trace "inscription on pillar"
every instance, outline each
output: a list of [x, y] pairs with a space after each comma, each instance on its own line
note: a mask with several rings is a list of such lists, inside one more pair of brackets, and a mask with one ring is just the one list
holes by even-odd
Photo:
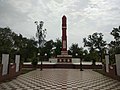
[[66, 41], [64, 39], [63, 44], [63, 48], [66, 49]]

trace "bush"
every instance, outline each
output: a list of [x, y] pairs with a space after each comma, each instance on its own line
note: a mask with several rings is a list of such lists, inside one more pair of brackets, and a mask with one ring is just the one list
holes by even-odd
[[33, 68], [34, 66], [36, 69], [38, 62], [37, 58], [33, 58], [32, 61]]
[[96, 60], [94, 58], [92, 61], [92, 65], [96, 65]]
[[120, 54], [120, 46], [118, 46], [117, 48], [116, 46], [115, 52], [116, 54]]

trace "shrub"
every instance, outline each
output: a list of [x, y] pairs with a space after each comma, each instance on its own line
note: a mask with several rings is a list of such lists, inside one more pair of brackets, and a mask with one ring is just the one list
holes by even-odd
[[32, 60], [32, 64], [34, 68], [36, 68], [38, 63], [38, 62], [37, 58], [33, 58]]

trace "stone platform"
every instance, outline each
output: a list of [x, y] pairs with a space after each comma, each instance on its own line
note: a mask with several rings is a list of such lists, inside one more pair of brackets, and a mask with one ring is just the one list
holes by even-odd
[[57, 55], [57, 62], [60, 63], [72, 63], [72, 55], [68, 55], [68, 51], [61, 51], [61, 55]]

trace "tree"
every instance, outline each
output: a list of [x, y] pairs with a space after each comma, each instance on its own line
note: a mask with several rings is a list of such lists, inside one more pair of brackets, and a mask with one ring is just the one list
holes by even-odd
[[109, 47], [109, 52], [110, 60], [110, 64], [116, 63], [115, 62], [115, 54], [120, 54], [120, 26], [117, 28], [113, 28], [113, 29], [110, 33], [114, 38], [115, 40], [110, 42], [108, 45]]
[[9, 27], [5, 27], [7, 28], [0, 28], [0, 61], [0, 63], [2, 59], [2, 55], [1, 54], [4, 53], [10, 53], [12, 48], [13, 43], [12, 36], [13, 33]]
[[14, 42], [12, 38], [12, 37], [14, 33], [14, 31], [13, 33], [9, 27], [5, 27], [7, 28], [0, 28], [0, 53], [10, 53], [11, 50]]
[[55, 45], [52, 47], [55, 47], [55, 53], [54, 51], [55, 56], [58, 55], [62, 54], [61, 53], [62, 47], [62, 43], [61, 39], [57, 38], [53, 45]]
[[0, 42], [1, 40], [0, 45], [0, 54], [5, 53], [9, 53], [10, 55], [10, 62], [13, 62], [14, 56], [16, 54], [20, 54], [22, 58], [20, 58], [24, 61], [29, 61], [26, 59], [31, 58], [36, 54], [33, 54], [37, 52], [37, 41], [36, 43], [35, 39], [28, 39], [24, 37], [20, 34], [18, 36], [15, 32], [11, 32], [13, 31], [8, 27], [4, 28], [0, 28]]
[[18, 35], [17, 35], [13, 37], [14, 43], [14, 48], [13, 48], [15, 52], [21, 54], [23, 62], [24, 61], [31, 61], [30, 58], [34, 57], [35, 54], [36, 56], [37, 50], [37, 43], [34, 38], [30, 39], [28, 39], [24, 37], [20, 34]]
[[[69, 50], [71, 53], [73, 57], [78, 57], [83, 58], [83, 55], [84, 51], [82, 47], [81, 48], [77, 45], [79, 44], [72, 44], [70, 48], [69, 49]], [[76, 56], [76, 52], [78, 55], [79, 56]]]
[[116, 49], [115, 50], [115, 53], [120, 53], [120, 26], [117, 28], [113, 28], [112, 32], [110, 34], [114, 37], [115, 41], [111, 41], [109, 45], [113, 47], [112, 48]]
[[94, 50], [98, 50], [98, 52], [101, 57], [101, 62], [102, 60], [102, 58], [106, 44], [106, 41], [103, 40], [103, 34], [101, 33], [94, 33], [91, 35], [89, 35], [87, 39], [85, 38], [83, 38], [84, 46], [85, 47], [89, 47], [90, 52], [93, 52]]
[[69, 49], [71, 52], [73, 57], [76, 57], [76, 53], [80, 52], [79, 51], [79, 49], [78, 44], [74, 44], [72, 43], [71, 47]]
[[112, 32], [109, 34], [113, 35], [113, 36], [115, 40], [115, 45], [118, 46], [120, 45], [120, 26], [117, 28], [113, 28]]
[[45, 46], [41, 48], [41, 55], [45, 55], [46, 52], [48, 58], [52, 57], [51, 56], [51, 52], [54, 45], [52, 44], [54, 44], [53, 40], [48, 40], [50, 41], [45, 41], [47, 42], [43, 45]]

